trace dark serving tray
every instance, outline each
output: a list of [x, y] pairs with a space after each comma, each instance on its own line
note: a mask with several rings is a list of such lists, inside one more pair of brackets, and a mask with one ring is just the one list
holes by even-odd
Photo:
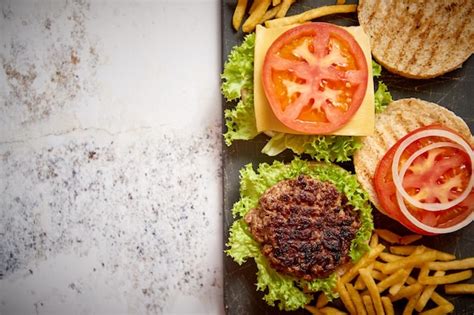
[[[411, 80], [384, 71], [379, 79], [386, 83], [395, 100], [410, 97], [414, 97], [440, 104], [453, 111], [464, 119], [473, 132], [474, 128], [474, 57], [464, 63], [463, 67], [440, 77], [428, 80]], [[252, 259], [239, 267], [229, 256], [224, 256], [224, 299], [226, 314], [309, 314], [304, 310], [293, 312], [281, 312], [276, 308], [268, 306], [262, 299], [264, 293], [256, 291], [256, 266]], [[232, 206], [239, 198], [239, 170], [248, 163], [253, 163], [254, 167], [261, 162], [271, 162], [275, 160], [290, 161], [294, 156], [291, 152], [286, 151], [275, 157], [266, 156], [260, 152], [267, 140], [267, 136], [261, 135], [250, 141], [236, 141], [229, 148], [223, 144], [223, 161], [224, 243], [228, 240], [229, 228], [233, 221], [231, 210]], [[459, 258], [474, 256], [474, 223], [458, 232], [437, 237], [423, 237], [422, 244], [454, 254]], [[221, 9], [222, 23], [222, 66], [225, 61], [232, 47], [241, 43], [244, 35], [241, 31], [235, 32], [231, 26], [231, 22], [236, 0], [223, 0]], [[473, 296], [459, 295], [457, 296], [446, 296], [455, 306], [455, 314], [474, 314], [474, 300]], [[376, 227], [388, 228], [403, 235], [410, 233], [403, 226], [374, 210], [374, 219]], [[334, 4], [336, 0], [316, 1], [300, 0], [294, 4], [290, 10], [289, 15], [295, 14], [306, 10], [312, 7]], [[326, 17], [318, 20], [343, 25], [358, 25], [356, 14], [345, 14]], [[406, 301], [394, 303], [400, 314]], [[342, 163], [343, 168], [353, 171], [352, 163]], [[223, 109], [235, 106], [222, 99]], [[437, 292], [444, 293], [439, 288]]]

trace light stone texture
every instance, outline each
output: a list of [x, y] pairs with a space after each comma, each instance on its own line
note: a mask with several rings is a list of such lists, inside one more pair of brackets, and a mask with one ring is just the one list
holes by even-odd
[[220, 48], [219, 1], [88, 1], [84, 0], [64, 1], [2, 0], [0, 8], [0, 314], [223, 314], [222, 283], [221, 100], [219, 92]]

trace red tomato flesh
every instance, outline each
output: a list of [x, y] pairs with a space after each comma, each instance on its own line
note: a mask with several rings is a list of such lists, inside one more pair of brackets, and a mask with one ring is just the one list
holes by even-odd
[[[409, 168], [402, 182], [403, 186], [409, 195], [421, 202], [428, 203], [446, 202], [456, 199], [464, 190], [467, 186], [472, 172], [469, 156], [463, 151], [456, 148], [444, 147], [428, 151], [415, 159]], [[428, 235], [433, 234], [418, 228], [405, 217], [399, 208], [396, 197], [396, 188], [392, 178], [392, 165], [394, 154], [402, 142], [413, 134], [423, 130], [434, 129], [443, 129], [459, 135], [454, 131], [439, 125], [433, 125], [420, 128], [411, 132], [397, 142], [385, 155], [379, 163], [374, 176], [374, 186], [381, 206], [388, 215], [416, 233]], [[421, 222], [432, 227], [446, 228], [454, 225], [462, 221], [474, 211], [474, 189], [463, 202], [447, 210], [433, 212], [417, 208], [406, 202], [407, 207], [411, 214]], [[399, 169], [410, 156], [420, 149], [434, 142], [446, 141], [451, 142], [447, 139], [433, 136], [421, 139], [412, 143], [401, 155]]]
[[326, 23], [308, 23], [291, 29], [280, 36], [272, 45], [267, 52], [263, 66], [262, 79], [266, 96], [275, 115], [282, 123], [293, 130], [310, 134], [328, 134], [340, 128], [347, 123], [359, 108], [364, 99], [368, 81], [368, 67], [365, 56], [361, 48], [352, 35], [340, 27]]

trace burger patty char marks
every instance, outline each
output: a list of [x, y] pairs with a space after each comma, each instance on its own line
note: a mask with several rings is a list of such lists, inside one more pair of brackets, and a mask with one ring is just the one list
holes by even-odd
[[261, 196], [258, 207], [250, 211], [244, 218], [249, 225], [250, 231], [256, 240], [261, 243], [261, 251], [268, 259], [272, 267], [280, 272], [306, 280], [325, 277], [334, 272], [336, 268], [350, 260], [348, 255], [351, 243], [360, 225], [358, 215], [348, 203], [347, 198], [337, 191], [334, 185], [316, 180], [306, 175], [301, 175], [296, 179], [284, 180], [271, 187]]

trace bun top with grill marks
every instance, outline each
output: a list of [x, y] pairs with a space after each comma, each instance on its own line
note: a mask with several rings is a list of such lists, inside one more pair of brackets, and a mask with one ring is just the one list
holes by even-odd
[[436, 77], [459, 67], [474, 51], [474, 0], [359, 0], [358, 17], [360, 24], [371, 39], [372, 54], [377, 61], [390, 71], [409, 78], [423, 79]]
[[412, 131], [421, 127], [433, 124], [440, 124], [456, 131], [468, 141], [470, 145], [474, 147], [474, 139], [466, 123], [452, 112], [445, 108], [436, 104], [413, 98], [403, 99], [392, 102], [383, 113], [376, 115], [375, 124], [375, 134], [372, 136], [364, 137], [362, 143], [361, 149], [357, 151], [354, 157], [354, 164], [357, 178], [363, 187], [369, 194], [370, 199], [377, 209], [383, 212], [379, 204], [373, 185], [373, 178], [378, 164], [388, 150], [400, 139]]

